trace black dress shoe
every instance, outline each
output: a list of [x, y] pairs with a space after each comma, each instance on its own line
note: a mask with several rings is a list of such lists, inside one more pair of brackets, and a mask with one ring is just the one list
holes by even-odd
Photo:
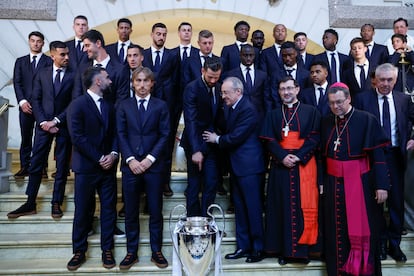
[[131, 253], [127, 253], [127, 254], [123, 260], [121, 262], [119, 266], [120, 269], [130, 269], [134, 264], [138, 262], [138, 256], [135, 254]]
[[126, 237], [126, 236], [125, 232], [121, 230], [118, 226], [115, 227], [114, 236], [116, 238], [122, 238]]
[[262, 261], [264, 258], [264, 254], [260, 251], [256, 251], [254, 252], [247, 257], [246, 262], [249, 263], [254, 263]]
[[125, 217], [125, 205], [123, 204], [121, 208], [118, 212], [118, 216], [121, 217]]
[[225, 259], [237, 259], [241, 258], [248, 257], [250, 256], [250, 252], [248, 250], [238, 249], [233, 253], [230, 253], [225, 255]]
[[85, 257], [85, 253], [83, 252], [76, 252], [75, 254], [68, 263], [67, 265], [67, 269], [70, 271], [72, 271], [76, 270], [84, 263], [86, 259]]
[[401, 231], [401, 235], [407, 235], [408, 233], [407, 229], [405, 228], [404, 227]]
[[8, 218], [17, 218], [21, 216], [36, 214], [36, 203], [30, 203], [26, 202], [17, 209], [7, 214]]
[[387, 246], [386, 242], [381, 242], [380, 245], [380, 260], [386, 260], [387, 258]]
[[14, 173], [14, 177], [17, 179], [21, 179], [27, 176], [29, 176], [29, 173], [27, 168], [21, 168], [15, 175]]
[[115, 267], [116, 263], [111, 250], [104, 250], [102, 253], [102, 257], [103, 267], [109, 269]]
[[224, 188], [222, 184], [220, 184], [217, 189], [217, 194], [222, 196], [227, 195], [227, 192]]
[[47, 169], [45, 167], [42, 172], [42, 178], [44, 179], [48, 179]]
[[285, 265], [289, 262], [286, 261], [288, 260], [283, 257], [279, 257], [278, 259], [278, 263], [281, 265]]
[[388, 253], [396, 262], [405, 262], [407, 261], [407, 257], [406, 256], [402, 251], [399, 246], [395, 247], [390, 247]]
[[168, 267], [168, 262], [163, 255], [162, 252], [158, 251], [159, 252], [153, 252], [151, 258], [151, 262], [152, 262], [159, 268], [164, 268]]
[[51, 214], [52, 218], [61, 218], [63, 215], [63, 213], [60, 207], [59, 203], [52, 203]]
[[165, 185], [163, 190], [163, 194], [165, 197], [169, 197], [173, 196], [174, 193], [173, 193], [172, 189], [171, 189], [169, 184]]

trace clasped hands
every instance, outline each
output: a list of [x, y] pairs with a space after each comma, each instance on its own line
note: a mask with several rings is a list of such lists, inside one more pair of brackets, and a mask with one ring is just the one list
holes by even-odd
[[129, 161], [128, 165], [130, 169], [135, 175], [144, 173], [147, 169], [151, 167], [152, 163], [148, 158], [144, 158], [141, 162], [135, 159], [133, 159], [130, 161]]

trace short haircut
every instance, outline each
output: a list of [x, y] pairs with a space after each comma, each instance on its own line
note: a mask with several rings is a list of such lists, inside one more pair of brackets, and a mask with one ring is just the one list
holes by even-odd
[[181, 22], [178, 27], [178, 31], [180, 31], [181, 27], [184, 26], [190, 26], [192, 29], [192, 25], [188, 22]]
[[155, 78], [154, 74], [150, 68], [141, 66], [135, 69], [132, 74], [132, 78], [130, 79], [134, 80], [138, 75], [138, 74], [143, 73], [147, 79], [149, 79], [154, 82]]
[[73, 22], [74, 22], [78, 19], [84, 20], [88, 22], [88, 20], [86, 16], [82, 15], [78, 15], [74, 18]]
[[103, 71], [107, 71], [102, 67], [95, 67], [91, 66], [86, 69], [82, 75], [83, 83], [86, 88], [89, 89], [92, 85], [96, 76], [100, 74]]
[[90, 40], [92, 43], [96, 43], [98, 40], [101, 41], [102, 47], [105, 47], [105, 44], [103, 34], [98, 31], [93, 29], [88, 31], [84, 34], [83, 35], [81, 39], [83, 40], [86, 39]]
[[342, 91], [344, 94], [346, 98], [350, 98], [350, 91], [347, 85], [343, 83], [333, 83], [328, 89], [328, 94], [335, 94], [339, 91]]
[[34, 32], [29, 33], [28, 38], [29, 40], [31, 36], [36, 36], [42, 38], [40, 39], [44, 41], [44, 36], [41, 32], [37, 31], [32, 31]]
[[246, 43], [246, 44], [241, 45], [240, 50], [241, 53], [243, 51], [241, 50], [247, 49], [251, 49], [254, 53], [254, 47], [250, 44]]
[[264, 32], [261, 30], [259, 29], [254, 31], [253, 30], [252, 37], [256, 34], [259, 33], [263, 34], [264, 37]]
[[335, 39], [339, 40], [339, 36], [336, 30], [332, 29], [326, 29], [324, 32], [324, 34], [328, 33], [332, 34], [337, 38]]
[[393, 34], [391, 38], [391, 42], [392, 40], [393, 42], [394, 38], [397, 38], [401, 39], [404, 43], [407, 43], [407, 37], [406, 35], [398, 34]]
[[293, 81], [295, 87], [299, 87], [299, 83], [291, 76], [286, 76], [282, 78], [278, 83], [278, 88], [282, 82], [283, 83], [290, 81]]
[[64, 42], [60, 41], [52, 41], [51, 43], [50, 41], [49, 48], [52, 51], [57, 49], [58, 48], [67, 48], [67, 46]]
[[228, 78], [224, 79], [223, 83], [228, 81], [229, 83], [230, 81], [232, 85], [232, 89], [236, 90], [240, 90], [242, 95], [244, 91], [244, 87], [242, 82], [239, 78], [235, 77], [226, 77]]
[[404, 21], [406, 26], [408, 27], [408, 23], [407, 19], [405, 19], [401, 17], [400, 17], [394, 21], [393, 24], [394, 26], [395, 24], [396, 23], [400, 21]]
[[222, 63], [220, 58], [215, 56], [211, 56], [213, 57], [206, 57], [205, 60], [203, 67], [206, 71], [209, 69], [213, 71], [214, 72], [216, 72], [222, 69]]
[[368, 27], [372, 28], [373, 31], [375, 31], [375, 29], [374, 25], [370, 24], [371, 23], [367, 23], [363, 25], [362, 25], [360, 29], [362, 32], [362, 30], [364, 27]]
[[309, 68], [312, 68], [310, 67], [318, 65], [325, 69], [329, 72], [329, 66], [325, 61], [319, 60], [315, 60], [317, 61], [313, 61], [310, 66]]
[[296, 38], [300, 36], [304, 36], [307, 37], [307, 34], [303, 32], [297, 32], [296, 34], [295, 32], [294, 39], [295, 41], [296, 39]]
[[248, 27], [249, 30], [250, 28], [250, 27], [249, 23], [243, 20], [239, 21], [235, 24], [234, 29], [234, 31], [236, 31], [238, 27], [243, 25]]
[[377, 76], [382, 72], [392, 72], [394, 76], [395, 80], [398, 76], [398, 68], [392, 64], [390, 63], [383, 63], [385, 64], [378, 65], [375, 70], [375, 76]]
[[354, 38], [350, 41], [350, 46], [351, 48], [353, 44], [358, 43], [362, 43], [364, 46], [365, 44], [364, 40], [360, 37], [356, 37]]
[[284, 42], [283, 42], [281, 46], [281, 50], [283, 49], [287, 49], [291, 48], [296, 49], [294, 42], [288, 41]]
[[131, 43], [128, 47], [127, 49], [139, 49], [140, 54], [143, 55], [144, 49], [144, 48], [139, 45], [135, 44], [133, 44]]
[[131, 20], [130, 20], [127, 18], [122, 18], [118, 20], [117, 23], [118, 28], [120, 24], [121, 23], [125, 23], [129, 24], [129, 25], [132, 29], [132, 24]]
[[200, 34], [198, 36], [200, 40], [201, 36], [203, 38], [208, 38], [213, 37], [213, 33], [211, 31], [207, 30], [202, 30], [198, 33]]
[[158, 28], [162, 28], [167, 29], [166, 25], [164, 23], [158, 22], [159, 23], [155, 23], [152, 27], [152, 31], [153, 33], [155, 29]]

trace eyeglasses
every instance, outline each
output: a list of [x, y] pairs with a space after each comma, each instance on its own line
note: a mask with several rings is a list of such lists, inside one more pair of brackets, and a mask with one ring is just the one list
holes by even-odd
[[347, 99], [341, 99], [343, 100], [331, 101], [328, 102], [329, 106], [335, 106], [333, 105], [342, 106]]
[[283, 92], [287, 91], [288, 92], [294, 91], [296, 88], [295, 86], [287, 86], [289, 87], [285, 87], [279, 88], [279, 91]]

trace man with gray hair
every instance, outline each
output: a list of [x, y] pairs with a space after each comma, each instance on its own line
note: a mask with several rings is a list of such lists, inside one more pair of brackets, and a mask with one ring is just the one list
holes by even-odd
[[226, 259], [236, 259], [247, 257], [246, 262], [251, 263], [260, 261], [264, 258], [263, 251], [263, 224], [262, 220], [261, 183], [265, 169], [261, 143], [257, 135], [258, 115], [256, 109], [248, 99], [243, 96], [243, 83], [237, 77], [230, 77], [224, 80], [221, 88], [222, 98], [226, 106], [224, 111], [225, 121], [225, 126], [222, 130], [222, 134], [219, 135], [211, 131], [204, 131], [203, 136], [204, 140], [211, 144], [217, 144], [219, 148], [228, 152], [230, 160], [230, 171], [233, 182], [233, 197], [235, 210], [237, 247], [236, 251], [225, 256]]

